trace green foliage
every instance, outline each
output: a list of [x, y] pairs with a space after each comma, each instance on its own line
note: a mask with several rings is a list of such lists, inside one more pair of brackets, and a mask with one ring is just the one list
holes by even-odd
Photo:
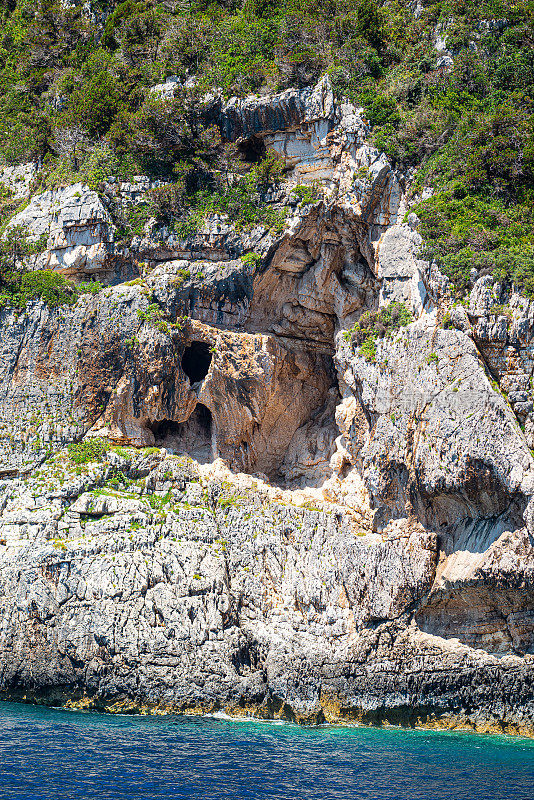
[[20, 200], [13, 197], [13, 192], [2, 184], [0, 184], [0, 231], [3, 233], [5, 226], [14, 215], [20, 210], [22, 210]]
[[233, 17], [222, 18], [218, 26], [216, 42], [211, 36], [208, 42], [212, 51], [207, 73], [204, 81], [207, 86], [217, 85], [228, 91], [239, 87], [240, 94], [255, 91], [263, 84], [275, 67], [273, 56], [278, 37], [278, 26], [274, 20], [256, 19], [250, 15], [238, 14]]
[[360, 96], [360, 101], [363, 105], [368, 119], [371, 125], [380, 127], [386, 125], [392, 126], [394, 128], [398, 127], [401, 120], [401, 116], [398, 109], [396, 100], [390, 96], [376, 94], [376, 91], [369, 90]]
[[17, 305], [23, 306], [31, 300], [41, 299], [50, 307], [54, 308], [63, 305], [69, 305], [76, 302], [78, 295], [74, 285], [61, 275], [50, 270], [36, 270], [23, 274], [15, 295]]
[[144, 202], [135, 205], [131, 205], [126, 208], [122, 222], [122, 226], [118, 226], [118, 236], [143, 236], [145, 233], [145, 227], [147, 223], [154, 215], [158, 213], [155, 205], [150, 202]]
[[225, 214], [229, 221], [235, 225], [237, 230], [249, 229], [256, 225], [263, 225], [278, 233], [283, 227], [287, 209], [278, 209], [263, 200], [262, 184], [265, 179], [259, 169], [255, 168], [230, 186], [214, 185], [209, 189], [199, 191], [187, 197], [188, 207], [185, 214], [174, 226], [176, 234], [184, 239], [197, 234], [202, 226], [207, 214]]
[[164, 333], [169, 333], [169, 324], [165, 319], [161, 307], [156, 303], [154, 302], [149, 304], [145, 311], [138, 310], [137, 314], [140, 321], [148, 324], [160, 331]]
[[66, 125], [79, 125], [86, 130], [90, 138], [96, 139], [107, 133], [120, 109], [121, 93], [119, 85], [113, 76], [106, 70], [102, 70], [93, 75], [86, 80], [71, 94], [64, 112], [59, 121]]
[[91, 438], [75, 443], [69, 444], [67, 448], [69, 458], [75, 464], [80, 465], [92, 462], [101, 462], [106, 455], [110, 447], [109, 443], [106, 439], [100, 438]]
[[472, 194], [458, 198], [453, 189], [438, 193], [417, 207], [417, 212], [422, 222], [421, 229], [425, 242], [424, 254], [427, 258], [436, 260], [445, 274], [450, 278], [456, 291], [460, 296], [466, 290], [471, 270], [475, 269], [485, 274], [492, 273], [500, 280], [512, 281], [531, 297], [534, 292], [534, 220], [532, 201], [513, 204], [498, 198], [484, 197]]
[[103, 289], [103, 285], [97, 281], [91, 281], [89, 282], [83, 282], [77, 285], [76, 289], [80, 295], [88, 294], [92, 295], [96, 295]]
[[52, 270], [44, 269], [33, 270], [29, 268], [33, 256], [43, 251], [46, 245], [46, 236], [32, 242], [26, 235], [26, 230], [21, 226], [11, 226], [0, 240], [0, 307], [8, 306], [22, 309], [31, 301], [42, 300], [51, 308], [75, 304], [81, 294], [97, 294], [103, 287], [99, 282], [83, 283], [77, 286], [59, 273]]
[[514, 282], [531, 297], [534, 293], [534, 118], [527, 117], [523, 110], [515, 110], [510, 106], [500, 106], [487, 115], [471, 117], [462, 122], [448, 144], [430, 160], [418, 178], [419, 185], [426, 181], [443, 188], [415, 209], [422, 222], [421, 232], [425, 241], [425, 255], [437, 261], [460, 295], [466, 290], [471, 269], [493, 274], [500, 280]]
[[394, 301], [378, 311], [367, 311], [363, 313], [358, 321], [348, 330], [343, 333], [344, 340], [359, 347], [358, 353], [369, 362], [374, 362], [376, 358], [376, 351], [377, 339], [391, 336], [401, 328], [410, 324], [413, 320], [413, 315], [404, 303]]
[[378, 310], [364, 312], [356, 323], [348, 330], [344, 332], [344, 337], [345, 341], [352, 341], [359, 345], [366, 339], [370, 337], [377, 338], [381, 338], [385, 336], [390, 336], [401, 328], [410, 324], [413, 320], [413, 316], [411, 312], [404, 303], [393, 301], [388, 305]]
[[148, 495], [147, 499], [150, 505], [153, 510], [161, 510], [164, 506], [169, 504], [173, 500], [172, 490], [169, 489], [164, 495], [155, 495], [157, 494]]
[[201, 214], [203, 219], [208, 213], [225, 214], [238, 230], [246, 229], [256, 225], [262, 225], [279, 231], [283, 225], [285, 215], [282, 210], [275, 209], [270, 205], [259, 202], [258, 193], [244, 180], [239, 183], [220, 192], [213, 192], [205, 191], [196, 195], [193, 200], [196, 212]]
[[359, 348], [359, 353], [366, 361], [374, 363], [376, 360], [376, 339], [372, 336], [368, 336], [362, 343]]
[[115, 31], [123, 20], [133, 16], [142, 14], [147, 8], [147, 2], [135, 2], [135, 0], [125, 0], [125, 2], [119, 3], [115, 8], [111, 14], [107, 17], [102, 40], [103, 46], [112, 50], [118, 49], [119, 45], [114, 36]]
[[0, 240], [0, 307], [7, 306], [24, 308], [28, 302], [41, 299], [52, 308], [75, 303], [79, 295], [73, 284], [60, 274], [50, 270], [28, 270], [27, 265], [32, 256], [44, 249], [47, 237], [32, 242], [26, 235], [26, 230], [21, 226], [11, 226]]
[[109, 145], [99, 145], [87, 147], [77, 154], [76, 166], [72, 162], [72, 154], [62, 157], [46, 165], [40, 175], [40, 181], [42, 188], [53, 189], [70, 185], [79, 182], [87, 184], [93, 191], [98, 191], [103, 181], [112, 176], [126, 180], [130, 180], [142, 170], [131, 154], [125, 154], [119, 155], [112, 151]]
[[189, 268], [181, 268], [176, 272], [176, 276], [173, 282], [176, 286], [181, 286], [185, 281], [189, 280], [191, 276], [191, 272]]
[[317, 185], [306, 185], [298, 184], [291, 191], [291, 195], [297, 199], [301, 205], [306, 205], [314, 203], [319, 199], [319, 191]]
[[249, 252], [241, 256], [241, 261], [245, 267], [249, 267], [254, 270], [258, 268], [261, 262], [261, 256], [258, 254], [253, 252]]
[[401, 302], [394, 301], [380, 311], [379, 316], [379, 322], [385, 327], [385, 335], [391, 335], [402, 327], [409, 325], [413, 320], [412, 312], [407, 308], [405, 304]]

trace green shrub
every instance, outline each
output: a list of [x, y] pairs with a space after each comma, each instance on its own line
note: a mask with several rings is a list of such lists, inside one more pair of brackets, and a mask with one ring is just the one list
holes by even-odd
[[360, 345], [368, 338], [381, 338], [385, 336], [390, 336], [402, 327], [409, 325], [413, 320], [413, 315], [403, 302], [394, 301], [377, 311], [367, 311], [363, 313], [358, 321], [348, 330], [344, 332], [344, 339]]
[[141, 14], [147, 9], [147, 4], [145, 0], [138, 2], [134, 0], [125, 0], [125, 2], [119, 3], [112, 12], [107, 17], [102, 40], [103, 46], [115, 51], [120, 46], [114, 36], [115, 31], [122, 21], [132, 16]]
[[145, 232], [145, 227], [150, 218], [154, 216], [157, 212], [155, 205], [150, 202], [144, 202], [134, 205], [128, 206], [124, 213], [126, 233], [130, 236], [143, 236]]
[[368, 311], [363, 313], [358, 321], [348, 330], [344, 332], [343, 338], [347, 341], [358, 346], [360, 355], [370, 362], [374, 362], [376, 358], [376, 347], [377, 339], [390, 336], [401, 328], [410, 324], [413, 320], [413, 315], [404, 303], [394, 301], [378, 311]]
[[63, 305], [69, 305], [76, 302], [78, 295], [76, 289], [72, 283], [59, 274], [50, 270], [37, 270], [28, 272], [22, 275], [18, 288], [14, 295], [18, 305], [24, 305], [31, 300], [40, 299], [53, 308]]
[[277, 230], [281, 229], [285, 219], [286, 209], [277, 209], [262, 200], [261, 191], [261, 179], [257, 170], [253, 170], [231, 186], [223, 187], [210, 190], [204, 190], [195, 194], [190, 201], [197, 214], [201, 214], [203, 219], [209, 213], [227, 214], [230, 222], [234, 224], [238, 230], [248, 229], [255, 225], [260, 225]]
[[374, 92], [370, 92], [360, 98], [363, 103], [369, 121], [372, 126], [380, 126], [389, 125], [394, 128], [397, 127], [401, 120], [401, 116], [398, 109], [397, 103], [393, 97], [389, 97], [382, 95], [378, 95]]
[[169, 324], [165, 319], [161, 308], [157, 303], [153, 302], [148, 305], [145, 311], [138, 310], [137, 313], [138, 317], [141, 322], [146, 323], [164, 333], [169, 333]]
[[372, 336], [368, 336], [363, 342], [359, 348], [359, 353], [366, 361], [374, 363], [376, 360], [376, 353], [377, 345], [376, 338]]
[[423, 254], [426, 258], [436, 260], [444, 273], [451, 281], [454, 289], [460, 297], [467, 290], [471, 269], [494, 274], [499, 281], [512, 281], [530, 296], [534, 296], [534, 215], [531, 201], [514, 204], [507, 203], [502, 199], [473, 195], [457, 196], [459, 190], [452, 189], [439, 193], [417, 206], [416, 211], [421, 220], [421, 233], [424, 240]]
[[301, 205], [305, 205], [315, 203], [319, 198], [319, 191], [317, 186], [313, 184], [311, 185], [302, 185], [300, 184], [292, 188], [291, 194], [299, 200]]
[[258, 268], [261, 262], [261, 257], [258, 253], [248, 252], [241, 256], [241, 261], [245, 267], [250, 267], [255, 269]]
[[91, 462], [102, 462], [110, 447], [110, 443], [105, 439], [101, 438], [91, 438], [75, 443], [69, 444], [67, 448], [69, 457], [72, 462], [79, 465]]
[[121, 88], [112, 74], [106, 70], [101, 70], [87, 79], [73, 92], [59, 121], [66, 126], [80, 126], [85, 129], [91, 138], [97, 139], [107, 133], [120, 109], [121, 101]]
[[450, 279], [456, 292], [461, 295], [467, 290], [471, 269], [494, 274], [499, 280], [517, 283], [528, 296], [534, 296], [534, 117], [521, 106], [508, 102], [498, 104], [489, 111], [466, 114], [447, 144], [434, 155], [420, 172], [414, 186], [415, 192], [428, 183], [440, 188], [435, 194], [414, 209], [422, 221], [420, 230], [424, 240], [424, 253], [428, 259], [435, 259], [443, 271]]
[[96, 281], [91, 281], [87, 282], [82, 282], [75, 287], [80, 295], [88, 294], [92, 295], [96, 295], [102, 290], [103, 286], [100, 282]]

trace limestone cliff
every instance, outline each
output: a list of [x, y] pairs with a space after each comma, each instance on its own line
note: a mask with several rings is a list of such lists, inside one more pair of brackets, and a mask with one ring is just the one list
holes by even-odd
[[[454, 725], [531, 734], [534, 730], [534, 617], [532, 344], [534, 308], [487, 277], [474, 279], [469, 307], [452, 305], [446, 279], [419, 256], [418, 219], [410, 213], [406, 181], [367, 141], [368, 127], [360, 109], [336, 100], [326, 78], [312, 89], [210, 104], [205, 112], [230, 142], [274, 150], [287, 164], [285, 185], [267, 201], [287, 214], [282, 230], [260, 226], [241, 232], [225, 217], [211, 215], [199, 232], [186, 238], [152, 220], [143, 234], [126, 244], [117, 235], [113, 208], [138, 202], [150, 185], [143, 175], [128, 185], [109, 179], [99, 195], [82, 184], [35, 196], [11, 222], [48, 241], [33, 265], [54, 267], [79, 281], [95, 274], [107, 286], [57, 310], [36, 302], [24, 311], [1, 308], [0, 551], [0, 683], [4, 696], [116, 709], [224, 710], [309, 721], [349, 719], [407, 724]], [[73, 442], [94, 443], [95, 460], [77, 459]], [[296, 193], [305, 184], [315, 193]]]

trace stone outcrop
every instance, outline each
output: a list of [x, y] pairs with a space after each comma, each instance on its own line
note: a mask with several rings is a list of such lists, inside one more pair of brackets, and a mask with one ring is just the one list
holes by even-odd
[[[228, 140], [275, 150], [287, 162], [288, 182], [270, 202], [288, 209], [284, 229], [236, 231], [228, 219], [211, 217], [189, 242], [148, 222], [144, 235], [118, 247], [110, 207], [143, 202], [150, 185], [140, 176], [129, 185], [107, 182], [102, 198], [81, 186], [34, 197], [18, 218], [35, 238], [47, 234], [48, 247], [39, 260], [78, 278], [92, 271], [110, 285], [58, 310], [35, 302], [24, 311], [0, 309], [0, 578], [4, 599], [0, 614], [0, 688], [5, 697], [119, 710], [225, 711], [310, 722], [344, 719], [534, 733], [532, 693], [534, 638], [534, 490], [531, 303], [487, 276], [474, 276], [468, 305], [453, 305], [446, 278], [419, 256], [418, 219], [409, 210], [401, 176], [366, 141], [368, 130], [361, 111], [336, 100], [326, 79], [312, 89], [229, 101], [213, 100], [209, 110]], [[294, 201], [295, 184], [320, 181], [314, 200]], [[72, 443], [93, 441], [96, 460], [87, 463]], [[398, 325], [386, 319], [401, 308]]]
[[253, 140], [276, 152], [291, 170], [291, 177], [297, 184], [320, 182], [327, 193], [336, 192], [365, 222], [381, 226], [388, 225], [395, 221], [401, 197], [399, 178], [384, 155], [367, 143], [369, 128], [361, 110], [346, 102], [337, 102], [329, 80], [326, 75], [313, 89], [296, 90], [291, 89], [273, 97], [233, 98], [219, 109], [216, 119], [224, 136], [230, 141], [236, 141], [244, 145]]
[[35, 195], [24, 209], [14, 216], [8, 227], [21, 226], [30, 240], [36, 241], [42, 238], [46, 241], [46, 248], [36, 261], [36, 267], [56, 270], [73, 277], [90, 276], [104, 272], [108, 254], [113, 242], [113, 230], [110, 216], [102, 204], [96, 192], [90, 191], [82, 183], [68, 187]]
[[532, 665], [530, 656], [499, 655], [422, 631], [413, 620], [413, 609], [423, 605], [435, 578], [439, 550], [437, 536], [416, 523], [378, 535], [355, 527], [341, 509], [301, 510], [271, 497], [268, 488], [243, 489], [206, 470], [202, 475], [189, 459], [123, 451], [80, 475], [71, 474], [67, 459], [59, 457], [34, 473], [29, 483], [13, 483], [4, 488], [4, 536], [9, 541], [0, 568], [6, 610], [0, 623], [0, 652], [11, 654], [2, 664], [1, 682], [10, 697], [112, 710], [171, 709], [197, 713], [216, 710], [309, 722], [349, 720], [437, 725], [471, 725], [483, 730], [530, 731]]

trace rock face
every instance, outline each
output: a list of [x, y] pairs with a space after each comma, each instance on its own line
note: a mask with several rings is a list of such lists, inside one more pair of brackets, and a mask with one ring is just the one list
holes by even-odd
[[108, 249], [113, 239], [110, 227], [111, 220], [95, 191], [89, 191], [81, 184], [76, 184], [63, 190], [49, 191], [33, 197], [29, 205], [12, 219], [9, 227], [22, 226], [29, 236], [35, 239], [46, 237], [46, 251], [38, 262], [38, 267], [60, 270], [67, 275], [90, 274], [102, 271]]
[[243, 144], [255, 139], [278, 154], [292, 170], [292, 176], [297, 183], [320, 181], [328, 192], [334, 191], [345, 198], [343, 202], [366, 221], [382, 226], [395, 221], [399, 206], [401, 191], [399, 179], [385, 156], [366, 142], [369, 128], [363, 116], [363, 111], [346, 102], [337, 103], [326, 75], [313, 89], [295, 90], [291, 89], [273, 97], [252, 97], [242, 100], [234, 98], [221, 107], [216, 118], [223, 134], [229, 140]]
[[[475, 277], [468, 308], [451, 304], [446, 279], [418, 256], [417, 218], [409, 214], [401, 176], [366, 142], [367, 126], [359, 110], [336, 101], [326, 79], [313, 89], [214, 104], [209, 108], [228, 140], [273, 149], [287, 161], [288, 183], [271, 202], [288, 207], [287, 220], [281, 233], [260, 227], [237, 232], [228, 219], [209, 218], [193, 243], [152, 231], [119, 252], [107, 204], [111, 194], [125, 204], [142, 202], [148, 185], [141, 177], [129, 186], [109, 183], [101, 198], [81, 185], [35, 197], [11, 224], [25, 224], [32, 236], [48, 235], [43, 261], [77, 278], [94, 271], [109, 286], [55, 311], [37, 302], [22, 312], [0, 309], [0, 456], [0, 687], [4, 696], [111, 709], [226, 711], [311, 722], [345, 719], [532, 733], [534, 660], [534, 489], [532, 367], [533, 313], [529, 302], [486, 277]], [[295, 185], [321, 181], [314, 202], [291, 200]], [[148, 269], [134, 254], [148, 254]]]

